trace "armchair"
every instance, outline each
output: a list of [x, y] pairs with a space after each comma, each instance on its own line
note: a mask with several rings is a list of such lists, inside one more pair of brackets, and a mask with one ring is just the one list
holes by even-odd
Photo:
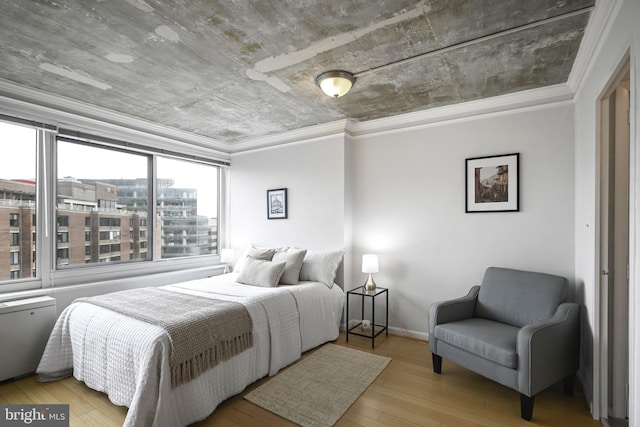
[[519, 392], [521, 399], [521, 418], [531, 421], [535, 394], [564, 379], [564, 392], [572, 395], [575, 374], [579, 366], [579, 304], [564, 302], [568, 291], [568, 281], [563, 277], [546, 274], [494, 267], [486, 269], [481, 286], [474, 286], [465, 297], [432, 304], [429, 310], [429, 340], [434, 372], [441, 375], [443, 357], [479, 374]]

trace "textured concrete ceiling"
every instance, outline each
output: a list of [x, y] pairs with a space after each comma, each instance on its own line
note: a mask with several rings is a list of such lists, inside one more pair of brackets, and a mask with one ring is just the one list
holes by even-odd
[[[362, 121], [567, 82], [594, 0], [425, 0], [420, 2], [405, 0], [344, 0], [340, 1], [274, 0], [219, 1], [211, 0], [3, 0], [0, 18], [1, 79], [227, 142], [241, 141], [346, 118]], [[316, 75], [335, 68], [357, 73], [358, 79], [350, 94], [338, 99], [328, 98], [315, 84]]]

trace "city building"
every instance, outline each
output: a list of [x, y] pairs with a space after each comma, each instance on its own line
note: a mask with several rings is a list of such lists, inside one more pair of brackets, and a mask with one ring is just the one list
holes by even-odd
[[[148, 188], [146, 179], [124, 180], [107, 180], [77, 179], [66, 177], [59, 180], [57, 184], [56, 245], [56, 265], [62, 266], [102, 262], [142, 260], [151, 258], [151, 238], [147, 212]], [[197, 193], [195, 189], [173, 188], [173, 179], [160, 180], [157, 211], [155, 248], [162, 258], [169, 258], [217, 253], [217, 219], [197, 215]], [[36, 226], [35, 208], [36, 198], [36, 181], [18, 180], [0, 180], [0, 280], [6, 280], [36, 277]]]

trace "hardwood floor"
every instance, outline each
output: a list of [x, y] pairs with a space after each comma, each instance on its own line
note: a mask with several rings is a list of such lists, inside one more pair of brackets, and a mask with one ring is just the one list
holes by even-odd
[[[391, 363], [336, 424], [337, 427], [378, 427], [401, 426], [456, 427], [548, 426], [577, 427], [602, 426], [591, 418], [585, 399], [578, 386], [574, 396], [564, 396], [561, 383], [537, 395], [532, 422], [526, 422], [520, 418], [520, 401], [518, 393], [444, 360], [442, 375], [434, 374], [431, 367], [431, 356], [426, 342], [391, 335], [378, 337], [375, 349], [371, 349], [369, 340], [359, 337], [351, 337], [348, 345], [342, 333], [336, 344], [391, 357]], [[34, 375], [17, 381], [0, 384], [0, 403], [70, 403], [70, 426], [121, 426], [126, 415], [126, 408], [114, 406], [104, 394], [94, 391], [72, 378], [50, 383], [38, 383]], [[202, 427], [293, 426], [295, 425], [243, 399], [243, 395], [269, 379], [265, 378], [251, 385], [242, 393], [223, 402], [209, 418], [195, 425]]]

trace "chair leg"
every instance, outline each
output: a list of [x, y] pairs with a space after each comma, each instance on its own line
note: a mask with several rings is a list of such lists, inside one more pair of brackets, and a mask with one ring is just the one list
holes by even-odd
[[575, 379], [575, 373], [564, 378], [563, 383], [563, 390], [565, 395], [569, 396], [573, 395], [574, 391]]
[[433, 369], [434, 373], [439, 374], [441, 374], [442, 368], [442, 357], [438, 355], [434, 354], [432, 354]]
[[521, 399], [521, 416], [524, 420], [531, 421], [532, 417], [534, 402], [534, 396], [527, 396], [521, 393], [520, 395]]

